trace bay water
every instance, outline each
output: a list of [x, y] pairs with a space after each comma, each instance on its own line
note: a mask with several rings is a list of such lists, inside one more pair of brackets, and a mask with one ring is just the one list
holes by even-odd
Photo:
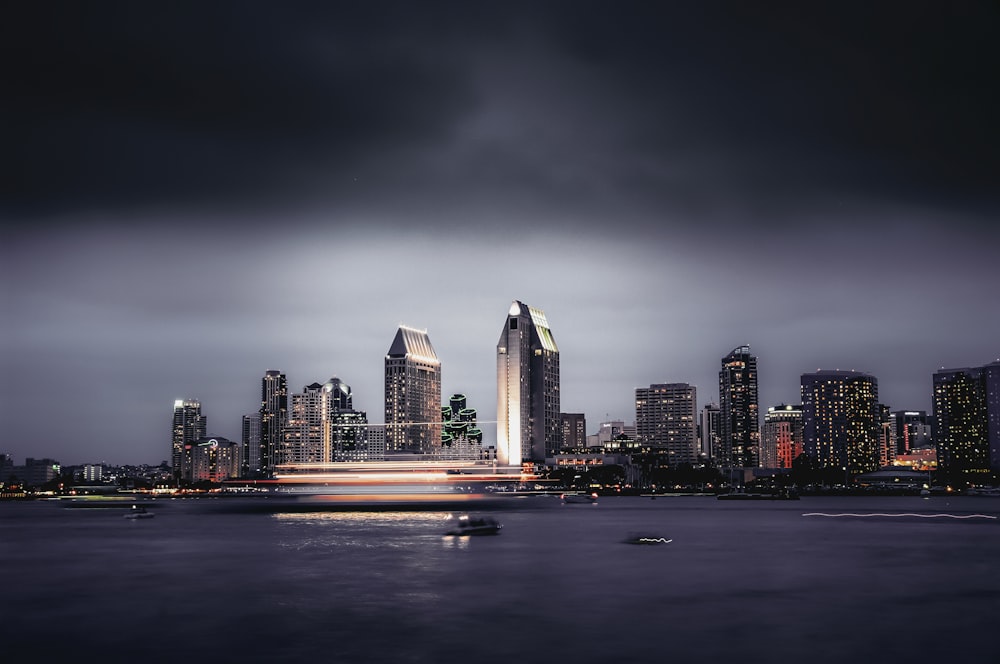
[[[488, 513], [504, 525], [498, 537], [444, 537], [455, 515], [445, 511], [213, 511], [197, 501], [155, 501], [153, 519], [123, 520], [123, 509], [69, 509], [61, 502], [0, 503], [0, 648], [26, 662], [100, 661], [105, 662], [457, 662], [492, 663], [657, 661], [662, 662], [831, 662], [990, 661], [1000, 650], [1000, 499], [981, 497], [806, 497], [799, 501], [718, 501], [711, 497], [603, 497], [594, 505], [565, 505], [555, 497], [521, 499]], [[666, 544], [639, 547], [623, 541], [635, 532], [672, 540]]]

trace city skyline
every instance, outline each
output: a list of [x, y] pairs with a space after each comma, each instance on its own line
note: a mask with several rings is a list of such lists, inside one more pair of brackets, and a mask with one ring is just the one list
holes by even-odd
[[744, 344], [758, 357], [760, 416], [771, 406], [799, 403], [800, 375], [818, 370], [856, 370], [877, 377], [880, 400], [894, 410], [931, 410], [935, 371], [987, 365], [1000, 355], [1000, 271], [998, 90], [991, 82], [1000, 57], [991, 42], [1000, 22], [991, 3], [788, 6], [765, 11], [735, 1], [672, 7], [575, 3], [572, 17], [559, 5], [469, 7], [457, 4], [292, 7], [223, 1], [197, 13], [182, 4], [125, 12], [117, 5], [71, 6], [60, 23], [41, 7], [19, 5], [10, 47], [18, 54], [2, 116], [14, 130], [5, 151], [13, 171], [0, 195], [2, 298], [0, 452], [64, 462], [159, 463], [169, 452], [170, 403], [197, 399], [212, 436], [241, 440], [241, 417], [259, 410], [263, 372], [279, 370], [294, 389], [335, 376], [352, 386], [355, 407], [377, 423], [383, 412], [385, 343], [402, 322], [428, 331], [441, 362], [441, 395], [464, 393], [477, 408], [485, 440], [494, 440], [497, 325], [514, 299], [544, 310], [560, 344], [561, 411], [585, 414], [591, 434], [605, 420], [635, 421], [634, 389], [659, 383], [688, 383], [698, 390], [698, 408], [717, 399], [719, 357]]

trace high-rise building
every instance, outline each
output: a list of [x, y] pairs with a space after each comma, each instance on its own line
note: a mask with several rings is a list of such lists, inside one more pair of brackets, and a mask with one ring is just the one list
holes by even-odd
[[705, 404], [700, 414], [699, 429], [700, 449], [699, 454], [706, 459], [713, 459], [718, 452], [720, 442], [720, 409], [717, 403]]
[[560, 424], [562, 431], [562, 449], [584, 449], [587, 445], [586, 422], [585, 413], [560, 413]]
[[776, 468], [787, 469], [792, 467], [792, 463], [804, 450], [803, 410], [801, 405], [782, 404], [778, 406], [768, 408], [762, 428], [761, 455], [761, 466], [767, 468]]
[[324, 436], [327, 394], [323, 390], [323, 386], [315, 382], [304, 387], [302, 392], [291, 394], [291, 403], [276, 461], [276, 465], [293, 464], [323, 463], [330, 461], [330, 452]]
[[672, 466], [684, 463], [695, 463], [698, 458], [698, 449], [696, 415], [696, 387], [686, 383], [651, 384], [648, 388], [635, 388], [636, 417], [636, 431], [639, 445], [666, 452], [668, 464]]
[[201, 403], [196, 400], [186, 399], [174, 401], [171, 458], [172, 468], [175, 479], [180, 479], [184, 463], [185, 445], [205, 436], [207, 423], [206, 418], [201, 412]]
[[935, 438], [939, 471], [949, 480], [976, 483], [987, 481], [991, 473], [1000, 472], [1000, 359], [990, 364], [980, 367], [940, 370], [933, 375], [934, 411], [936, 425]]
[[509, 310], [497, 347], [497, 456], [500, 463], [506, 465], [520, 465], [525, 461], [542, 461], [547, 457], [556, 455], [561, 447], [559, 351], [543, 311], [526, 305], [519, 301], [514, 301]]
[[933, 416], [929, 416], [926, 411], [894, 411], [889, 414], [888, 421], [889, 452], [892, 458], [898, 455], [909, 455], [912, 450], [929, 448], [933, 446]]
[[719, 452], [714, 456], [716, 465], [722, 468], [755, 467], [759, 465], [759, 431], [757, 357], [751, 354], [750, 347], [746, 345], [736, 348], [720, 361], [722, 366], [719, 374], [720, 416]]
[[241, 458], [242, 463], [241, 476], [246, 477], [258, 477], [261, 470], [260, 457], [261, 449], [261, 422], [260, 411], [245, 415], [242, 419], [242, 444], [243, 448]]
[[241, 445], [222, 437], [203, 437], [187, 444], [191, 449], [187, 457], [191, 466], [185, 468], [185, 479], [192, 482], [206, 481], [215, 483], [237, 477], [243, 464], [241, 458]]
[[405, 326], [400, 326], [385, 358], [385, 409], [386, 447], [387, 453], [401, 452], [432, 453], [441, 445], [441, 364], [425, 330], [419, 330]]
[[852, 371], [822, 370], [801, 376], [801, 387], [803, 430], [805, 452], [823, 469], [843, 469], [845, 473], [856, 474], [878, 470], [880, 462], [881, 407], [879, 403], [877, 379], [869, 374]]
[[324, 449], [328, 461], [339, 462], [378, 460], [383, 459], [384, 453], [381, 449], [376, 454], [369, 448], [367, 415], [365, 411], [357, 411], [353, 409], [353, 400], [351, 387], [336, 377], [332, 377], [322, 388], [324, 394], [323, 409]]
[[288, 415], [287, 382], [285, 375], [275, 370], [267, 370], [262, 380], [262, 392], [260, 412], [260, 449], [259, 456], [260, 473], [266, 477], [272, 476], [276, 466]]

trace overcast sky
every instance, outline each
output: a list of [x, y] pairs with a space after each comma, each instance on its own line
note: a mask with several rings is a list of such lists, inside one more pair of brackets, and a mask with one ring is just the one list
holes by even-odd
[[173, 400], [201, 399], [210, 434], [239, 440], [241, 415], [259, 408], [261, 376], [269, 368], [286, 372], [291, 392], [336, 375], [353, 387], [356, 407], [383, 422], [383, 360], [399, 323], [426, 329], [443, 363], [442, 395], [463, 392], [484, 421], [496, 419], [495, 349], [512, 299], [544, 309], [561, 352], [562, 411], [586, 413], [590, 433], [605, 419], [634, 420], [634, 388], [662, 381], [696, 384], [699, 405], [718, 400], [719, 358], [745, 343], [759, 356], [760, 408], [798, 400], [800, 374], [818, 369], [857, 369], [877, 376], [881, 400], [894, 409], [931, 409], [931, 375], [941, 367], [978, 366], [1000, 358], [1000, 92], [1000, 10], [995, 2], [734, 2], [686, 3], [568, 2], [24, 3], [4, 20], [2, 192], [2, 358], [0, 452], [63, 462], [156, 463], [169, 457]]

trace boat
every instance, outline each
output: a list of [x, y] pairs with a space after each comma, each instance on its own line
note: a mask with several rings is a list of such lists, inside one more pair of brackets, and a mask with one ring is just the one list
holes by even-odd
[[503, 526], [495, 520], [489, 517], [471, 517], [467, 515], [458, 516], [457, 525], [445, 533], [446, 536], [466, 536], [497, 535]]
[[596, 504], [598, 497], [597, 492], [588, 494], [578, 493], [562, 494], [560, 497], [564, 504]]
[[667, 544], [673, 541], [671, 539], [660, 536], [647, 534], [636, 534], [634, 533], [627, 536], [623, 543], [638, 545], [656, 545]]
[[146, 519], [153, 518], [155, 514], [146, 510], [146, 508], [141, 506], [133, 505], [131, 510], [124, 515], [124, 518], [129, 519]]
[[784, 489], [776, 493], [767, 493], [753, 492], [749, 493], [742, 490], [717, 495], [717, 500], [739, 500], [743, 501], [750, 500], [799, 500], [800, 497], [797, 491]]

